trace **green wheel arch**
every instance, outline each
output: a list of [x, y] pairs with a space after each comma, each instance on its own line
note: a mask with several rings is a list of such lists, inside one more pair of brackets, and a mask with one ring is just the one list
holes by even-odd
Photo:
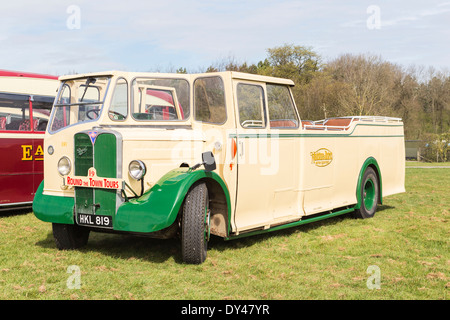
[[361, 168], [358, 178], [356, 193], [357, 199], [357, 203], [353, 209], [357, 209], [361, 208], [362, 201], [361, 196], [361, 182], [363, 178], [365, 172], [368, 167], [372, 167], [377, 175], [378, 180], [379, 194], [379, 203], [382, 204], [382, 181], [381, 172], [378, 164], [375, 158], [371, 157], [370, 157], [366, 159]]
[[140, 197], [124, 203], [119, 207], [115, 218], [114, 227], [115, 230], [149, 233], [161, 230], [170, 226], [175, 222], [186, 195], [193, 184], [198, 181], [203, 180], [207, 183], [213, 181], [220, 186], [226, 199], [228, 210], [228, 218], [230, 217], [231, 207], [230, 199], [228, 189], [225, 183], [217, 173], [213, 172], [206, 172], [203, 170], [191, 170], [187, 168], [178, 168], [169, 172], [160, 179], [151, 189], [147, 191]]

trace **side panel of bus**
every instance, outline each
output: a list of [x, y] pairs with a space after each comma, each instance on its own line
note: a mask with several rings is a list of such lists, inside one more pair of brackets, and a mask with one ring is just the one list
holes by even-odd
[[34, 194], [43, 178], [43, 142], [44, 134], [54, 97], [0, 92], [0, 210], [7, 210], [13, 207], [26, 207], [31, 205], [34, 197]]

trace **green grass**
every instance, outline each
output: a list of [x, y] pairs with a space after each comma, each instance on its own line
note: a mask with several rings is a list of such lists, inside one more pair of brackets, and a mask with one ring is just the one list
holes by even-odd
[[406, 167], [421, 166], [450, 166], [450, 162], [430, 162], [412, 161], [406, 161]]
[[[450, 203], [449, 191], [450, 169], [410, 169], [406, 171], [406, 193], [387, 197], [374, 218], [361, 220], [346, 215], [282, 231], [229, 241], [214, 237], [210, 243], [207, 260], [201, 265], [184, 265], [180, 259], [180, 245], [178, 240], [161, 240], [106, 234], [92, 233], [87, 248], [75, 251], [60, 251], [56, 249], [51, 231], [51, 225], [37, 220], [32, 213], [0, 214], [0, 299], [127, 299], [220, 299], [249, 299], [288, 300], [311, 299], [375, 300], [392, 299], [448, 300], [450, 284], [449, 228], [448, 223]], [[81, 289], [68, 289], [67, 281], [71, 275], [66, 271], [70, 265], [77, 265], [81, 272]], [[367, 273], [367, 268], [374, 265], [380, 269], [381, 289], [369, 289], [366, 284], [371, 274]]]

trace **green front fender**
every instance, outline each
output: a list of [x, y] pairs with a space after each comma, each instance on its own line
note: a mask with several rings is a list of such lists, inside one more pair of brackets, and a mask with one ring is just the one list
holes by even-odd
[[227, 200], [228, 208], [231, 208], [228, 189], [221, 177], [217, 174], [213, 172], [206, 172], [202, 170], [193, 171], [187, 168], [180, 168], [170, 171], [165, 175], [149, 190], [144, 193], [141, 197], [133, 199], [120, 205], [114, 220], [114, 229], [122, 231], [139, 232], [148, 233], [158, 231], [170, 226], [174, 223], [186, 195], [193, 184], [198, 181], [211, 179], [217, 182], [223, 190]]
[[46, 222], [69, 224], [73, 224], [74, 222], [73, 217], [74, 199], [73, 197], [51, 196], [43, 194], [44, 181], [42, 181], [37, 190], [34, 198], [32, 208], [35, 216], [39, 219]]

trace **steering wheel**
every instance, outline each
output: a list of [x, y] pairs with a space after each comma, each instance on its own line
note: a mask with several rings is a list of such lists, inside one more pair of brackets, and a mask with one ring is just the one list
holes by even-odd
[[[96, 109], [92, 109], [86, 112], [86, 116], [91, 120], [96, 119], [99, 115], [99, 111], [102, 109], [98, 108], [94, 108]], [[94, 113], [95, 113], [95, 117], [93, 117], [89, 114]]]
[[[120, 113], [115, 111], [109, 110], [108, 112], [110, 119], [115, 120], [122, 120], [126, 118], [126, 116]], [[120, 117], [117, 119], [113, 119], [113, 117], [111, 117], [111, 114]]]

